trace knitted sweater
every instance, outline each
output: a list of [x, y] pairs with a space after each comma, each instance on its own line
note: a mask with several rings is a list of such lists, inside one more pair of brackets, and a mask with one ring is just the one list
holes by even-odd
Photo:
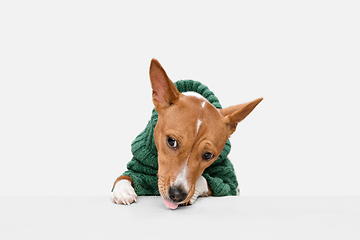
[[[151, 118], [146, 127], [135, 139], [131, 145], [132, 149], [133, 158], [127, 165], [128, 170], [121, 175], [131, 177], [136, 194], [140, 196], [148, 196], [159, 195], [157, 182], [158, 182], [157, 174], [158, 170], [158, 158], [157, 149], [155, 145], [153, 133], [158, 119], [158, 115], [154, 108]], [[205, 170], [203, 174], [209, 185], [213, 196], [237, 195], [237, 190], [238, 184], [232, 163], [231, 163], [227, 157], [231, 148], [230, 142], [228, 139], [224, 148], [217, 160]], [[191, 80], [182, 80], [175, 82], [175, 85], [180, 92], [186, 92], [191, 91], [199, 93], [218, 109], [222, 108], [216, 96], [204, 85], [199, 82]]]

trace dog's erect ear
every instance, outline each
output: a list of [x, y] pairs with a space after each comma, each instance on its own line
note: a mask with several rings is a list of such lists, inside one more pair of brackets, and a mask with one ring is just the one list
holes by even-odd
[[160, 64], [156, 59], [152, 59], [150, 66], [149, 72], [152, 89], [153, 90], [152, 95], [154, 105], [156, 110], [160, 107], [166, 107], [171, 105], [175, 103], [179, 98], [180, 93], [177, 89], [172, 81], [168, 77], [165, 71]]
[[250, 102], [237, 105], [226, 108], [219, 110], [224, 117], [229, 131], [229, 135], [230, 135], [236, 130], [237, 124], [247, 117], [252, 111], [263, 99], [264, 98], [259, 98]]

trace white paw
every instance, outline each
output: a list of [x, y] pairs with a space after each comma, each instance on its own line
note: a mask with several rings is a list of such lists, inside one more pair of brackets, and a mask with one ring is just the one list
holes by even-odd
[[192, 197], [189, 202], [191, 206], [192, 205], [193, 205], [199, 196], [199, 195], [196, 191], [195, 189], [195, 192], [193, 196]]
[[111, 197], [113, 202], [118, 204], [129, 205], [132, 203], [137, 201], [137, 196], [134, 189], [131, 185], [131, 182], [128, 180], [123, 179], [125, 180], [121, 180], [116, 184], [114, 189], [112, 193], [111, 192]]
[[196, 201], [199, 196], [208, 196], [208, 185], [206, 180], [203, 176], [199, 176], [201, 177], [197, 180], [195, 187], [195, 191], [194, 194], [191, 199], [190, 202], [191, 205]]

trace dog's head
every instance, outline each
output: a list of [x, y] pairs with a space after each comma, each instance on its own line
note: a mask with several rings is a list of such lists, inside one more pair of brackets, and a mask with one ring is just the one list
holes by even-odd
[[195, 189], [195, 184], [205, 169], [211, 165], [219, 156], [223, 149], [227, 140], [235, 130], [238, 123], [244, 119], [262, 100], [262, 97], [251, 102], [230, 107], [220, 110], [217, 109], [199, 94], [191, 92], [187, 93], [180, 93], [157, 60], [153, 59], [150, 66], [150, 78], [153, 91], [152, 95], [155, 108], [158, 113], [158, 121], [154, 133], [154, 138], [158, 153], [158, 185], [161, 196], [178, 204], [185, 203], [193, 196]]

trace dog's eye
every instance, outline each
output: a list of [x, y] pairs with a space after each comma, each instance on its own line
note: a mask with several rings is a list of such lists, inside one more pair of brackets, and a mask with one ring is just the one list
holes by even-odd
[[176, 149], [178, 146], [178, 144], [176, 140], [168, 136], [167, 139], [167, 143], [170, 148]]
[[214, 158], [214, 155], [208, 152], [204, 154], [203, 154], [202, 158], [205, 160], [210, 160]]

